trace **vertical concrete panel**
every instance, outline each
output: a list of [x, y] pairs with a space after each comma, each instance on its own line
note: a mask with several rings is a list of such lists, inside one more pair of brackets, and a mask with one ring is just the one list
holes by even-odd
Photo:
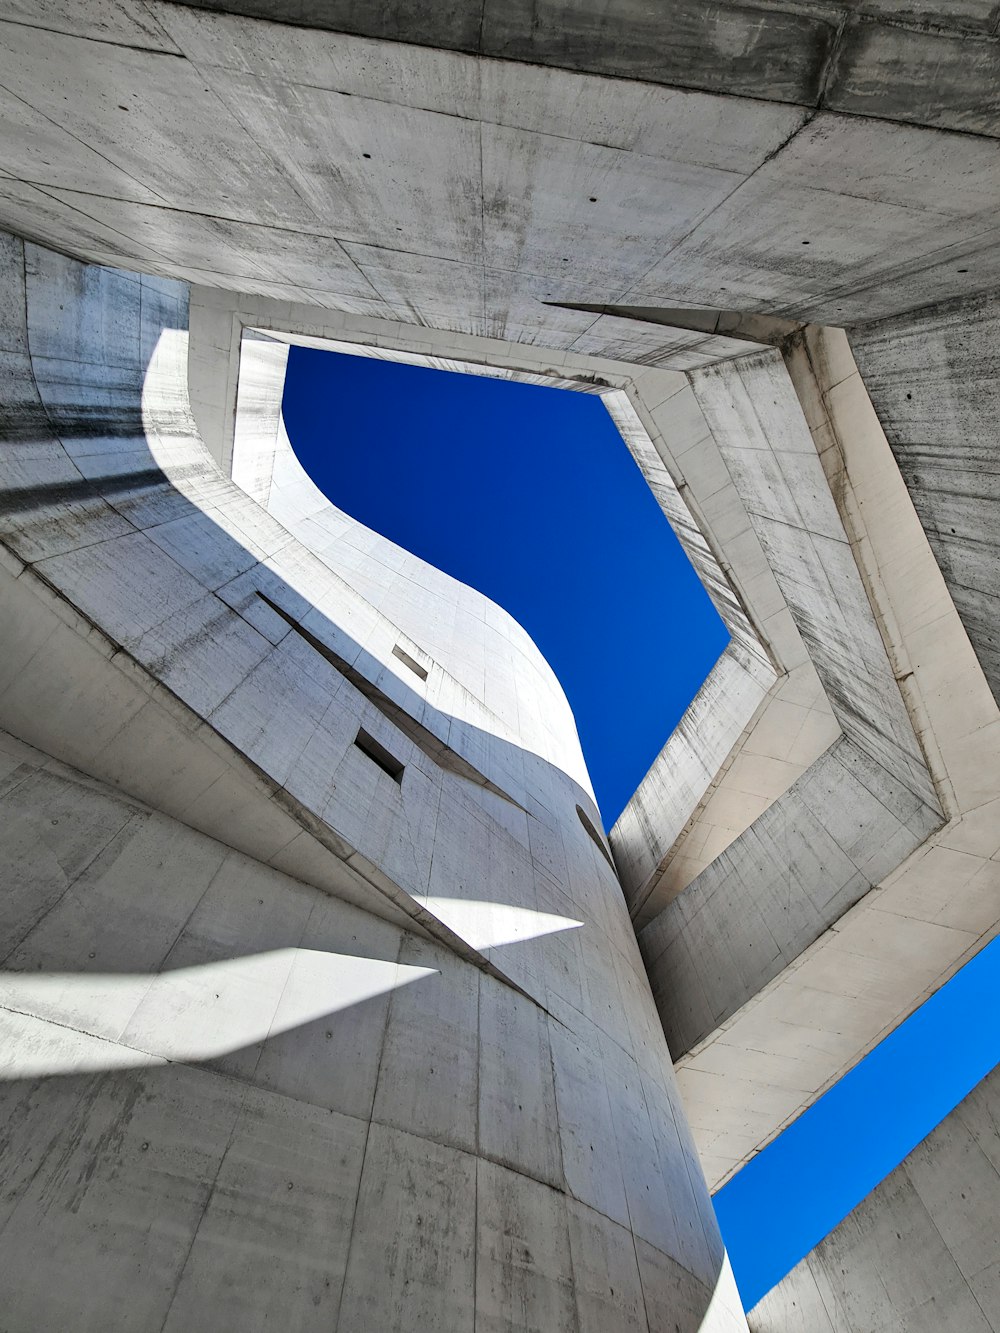
[[601, 1333], [608, 1328], [643, 1332], [648, 1328], [636, 1257], [635, 1241], [629, 1230], [583, 1204], [570, 1200], [568, 1207], [569, 1230], [575, 1294], [580, 1333]]
[[628, 1209], [617, 1143], [601, 1061], [599, 1040], [592, 1048], [572, 1033], [551, 1024], [550, 1029], [557, 1101], [566, 1183], [573, 1196], [622, 1225], [629, 1227]]
[[7, 1196], [0, 1287], [5, 1321], [11, 1329], [75, 1327], [90, 1333], [113, 1327], [142, 1332], [163, 1323], [245, 1096], [241, 1086], [195, 1070], [170, 1069], [0, 1084], [4, 1107], [4, 1167], [13, 1173]]
[[479, 1088], [478, 1121], [479, 1149], [483, 1155], [548, 1184], [561, 1188], [563, 1177], [547, 1017], [538, 1005], [487, 977], [481, 975], [479, 1031]]
[[391, 996], [384, 1048], [374, 1106], [374, 1118], [414, 1134], [422, 1134], [470, 1152], [476, 1151], [478, 1108], [478, 1048], [479, 974], [423, 941], [407, 939], [400, 952], [400, 963], [432, 968], [434, 973], [421, 982], [395, 991]]
[[247, 1092], [199, 1224], [164, 1326], [165, 1333], [177, 1333], [197, 1327], [211, 1309], [213, 1327], [222, 1330], [258, 1330], [280, 1326], [298, 1331], [327, 1330], [334, 1326], [350, 1239], [367, 1129], [365, 1122], [264, 1093]]
[[1000, 702], [1000, 641], [996, 628], [995, 605], [1000, 588], [1000, 546], [997, 541], [997, 505], [1000, 500], [996, 456], [997, 389], [994, 371], [1000, 340], [1000, 307], [992, 296], [980, 296], [969, 300], [945, 302], [890, 319], [862, 325], [850, 332], [850, 346], [934, 554], [995, 697]]
[[376, 1328], [398, 1333], [417, 1327], [454, 1329], [459, 1333], [472, 1333], [475, 1323], [476, 1157], [376, 1123], [369, 1132], [338, 1328], [345, 1331]]
[[534, 1333], [576, 1333], [577, 1323], [565, 1195], [525, 1176], [480, 1159], [477, 1175], [476, 1333], [498, 1333], [515, 1327]]

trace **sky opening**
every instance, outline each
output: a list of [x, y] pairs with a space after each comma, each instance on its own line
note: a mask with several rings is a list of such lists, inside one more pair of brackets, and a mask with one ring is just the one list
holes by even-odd
[[1000, 1061], [1000, 1030], [995, 1019], [1000, 991], [1000, 941], [995, 939], [714, 1195], [714, 1203], [744, 1306], [749, 1310], [848, 1215], [971, 1091]]
[[305, 471], [331, 502], [382, 535], [491, 598], [523, 625], [555, 671], [570, 701], [605, 827], [611, 828], [726, 645], [729, 635], [599, 396], [300, 347], [290, 348], [282, 408], [289, 440]]

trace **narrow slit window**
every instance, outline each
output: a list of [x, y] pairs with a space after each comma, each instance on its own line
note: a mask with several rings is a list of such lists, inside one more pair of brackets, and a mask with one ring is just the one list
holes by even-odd
[[398, 644], [392, 648], [392, 654], [418, 676], [423, 680], [428, 679], [428, 671]]
[[581, 806], [577, 804], [576, 811], [581, 824], [604, 858], [615, 872], [617, 874], [616, 868], [610, 852], [604, 840], [591, 820]]
[[404, 765], [373, 737], [362, 728], [358, 732], [354, 742], [355, 746], [399, 785], [404, 771]]

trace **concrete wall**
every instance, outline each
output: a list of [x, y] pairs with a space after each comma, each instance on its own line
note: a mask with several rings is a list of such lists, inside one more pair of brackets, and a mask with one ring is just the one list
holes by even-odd
[[[402, 660], [394, 651], [399, 648], [421, 669], [439, 675], [442, 668], [461, 690], [485, 704], [499, 728], [515, 722], [519, 745], [542, 754], [554, 753], [551, 733], [558, 733], [559, 765], [590, 795], [593, 818], [592, 793], [572, 714], [555, 675], [526, 632], [507, 612], [473, 589], [421, 560], [332, 505], [302, 469], [289, 443], [280, 409], [289, 344], [245, 337], [240, 358], [232, 478], [311, 553], [402, 631], [392, 649], [397, 671]], [[412, 668], [399, 673], [416, 684]]]
[[[715, 778], [715, 803], [736, 773], [717, 774], [776, 678], [738, 600], [638, 418], [617, 396], [608, 395], [609, 404], [656, 496], [731, 629], [734, 641], [690, 715], [673, 734], [611, 835], [617, 863], [632, 909], [647, 912], [662, 874], [661, 863]], [[316, 490], [292, 456], [279, 416], [279, 388], [285, 353], [281, 344], [244, 340], [233, 454], [234, 476], [243, 476], [254, 494], [266, 492], [269, 509], [343, 577], [395, 608], [398, 588], [411, 586], [413, 559], [372, 533], [363, 535]], [[853, 863], [846, 891], [831, 878], [838, 868], [819, 858], [812, 869], [825, 914], [801, 907], [776, 952], [769, 954], [760, 948], [759, 932], [728, 933], [715, 915], [700, 945], [707, 960], [726, 949], [727, 966], [695, 964], [698, 981], [671, 956], [652, 974], [662, 1018], [676, 1054], [691, 1045], [691, 1030], [677, 1021], [668, 986], [673, 985], [689, 1007], [705, 996], [700, 1037], [753, 993], [871, 885]], [[886, 830], [884, 817], [872, 830], [887, 868], [900, 854], [895, 824]], [[791, 818], [806, 846], [818, 836], [807, 811], [796, 805]], [[730, 837], [729, 842], [769, 803], [765, 782], [758, 782], [753, 794], [758, 802]], [[801, 670], [795, 680], [785, 677], [776, 692], [779, 707], [805, 686]], [[778, 794], [807, 767], [807, 763], [780, 765]], [[430, 570], [417, 579], [423, 587], [444, 586], [453, 582]], [[744, 783], [756, 777], [751, 746], [742, 759]], [[416, 633], [420, 622], [399, 603], [396, 613]], [[705, 740], [700, 747], [691, 746], [691, 734], [700, 724]], [[741, 893], [743, 882], [734, 878], [732, 893]], [[259, 431], [262, 410], [271, 425]], [[699, 899], [687, 898], [678, 910], [683, 911]], [[823, 697], [817, 684], [813, 702], [817, 706]], [[433, 617], [422, 633], [433, 635]]]
[[[795, 709], [797, 726], [774, 726], [775, 715], [795, 691], [802, 701], [811, 669], [803, 649], [794, 679], [785, 671], [778, 678], [773, 660], [665, 464], [673, 464], [672, 454], [661, 458], [629, 397], [606, 389], [602, 397], [733, 639], [611, 831], [609, 840], [633, 918], [643, 920], [653, 913], [663, 893], [668, 864], [674, 884], [685, 871], [689, 878], [735, 837], [802, 772], [839, 730], [817, 686], [812, 702]], [[415, 638], [409, 649], [419, 658], [428, 647], [473, 693], [482, 689], [483, 661], [456, 657], [448, 644], [435, 648], [435, 622], [422, 606], [428, 593], [447, 603], [469, 601], [470, 591], [344, 515], [315, 488], [293, 455], [279, 413], [288, 344], [244, 333], [239, 361], [234, 443], [222, 456], [231, 455], [234, 478], [340, 576], [384, 607]], [[502, 628], [485, 643], [486, 660], [495, 663], [515, 650], [524, 633], [498, 607], [489, 608], [489, 618]], [[198, 338], [190, 354], [190, 366], [197, 379], [201, 360], [222, 361]], [[783, 730], [790, 732], [783, 762], [772, 758], [765, 747], [769, 721], [774, 744], [781, 744]], [[585, 391], [592, 386], [565, 374], [557, 383], [564, 388]], [[785, 634], [780, 647], [788, 658], [795, 653], [794, 635]], [[552, 384], [551, 378], [508, 370], [509, 376]], [[726, 814], [723, 806], [735, 786], [743, 795]], [[502, 686], [492, 672], [487, 675], [487, 697]], [[697, 823], [697, 840], [682, 836]], [[321, 347], [324, 340], [310, 336], [302, 340]], [[461, 363], [436, 359], [455, 370]]]
[[[749, 515], [690, 383], [663, 392], [653, 371], [635, 376], [629, 397], [649, 442], [643, 447], [623, 421], [622, 428], [650, 484], [724, 616], [733, 600], [746, 614], [727, 618], [733, 641], [611, 833], [634, 921], [642, 929], [801, 776], [840, 734], [840, 729]], [[674, 481], [669, 490], [660, 486], [646, 455], [655, 452]], [[773, 678], [759, 669], [764, 652], [778, 675]]]
[[[5, 656], [0, 711], [5, 727], [51, 745], [52, 758], [6, 738], [3, 855], [8, 859], [4, 962], [7, 1224], [0, 1236], [6, 1328], [105, 1327], [195, 1327], [439, 1328], [734, 1329], [745, 1327], [616, 875], [577, 809], [596, 819], [569, 713], [550, 672], [517, 632], [497, 666], [492, 708], [432, 657], [423, 683], [391, 650], [410, 639], [375, 604], [311, 552], [219, 470], [199, 441], [187, 403], [186, 293], [182, 285], [136, 278], [7, 241], [6, 357], [13, 374], [3, 404]], [[421, 606], [443, 655], [468, 667], [508, 622], [468, 589], [460, 602], [430, 582]], [[397, 781], [353, 745], [359, 723], [405, 766]], [[227, 767], [228, 803], [214, 799], [217, 777], [189, 757], [210, 745]], [[283, 845], [248, 857], [247, 840], [277, 838], [277, 814], [287, 822]]]
[[808, 329], [787, 351], [786, 363], [896, 683], [947, 822], [719, 1029], [678, 1062], [678, 1077], [710, 1182], [718, 1185], [859, 1059], [953, 974], [1000, 926], [1000, 833], [998, 827], [1000, 716], [841, 331]]
[[[568, 846], [595, 863], [565, 865], [576, 911], [607, 915], [604, 858], [574, 816], [589, 801], [582, 775], [567, 777], [572, 736], [534, 721], [521, 722], [492, 710], [440, 663], [425, 696], [390, 651], [407, 634], [214, 468], [226, 430], [197, 438], [234, 381], [243, 324], [298, 330], [514, 371], [573, 377], [627, 394], [650, 442], [647, 477], [667, 476], [778, 676], [754, 717], [725, 719], [723, 776], [696, 771], [694, 748], [679, 734], [685, 801], [672, 806], [662, 771], [620, 830], [637, 921], [665, 912], [709, 963], [690, 966], [688, 994], [667, 977], [665, 1008], [693, 1046], [680, 1069], [703, 1157], [716, 1181], [754, 1151], [998, 927], [994, 901], [998, 716], [944, 584], [849, 368], [821, 384], [807, 415], [820, 463], [786, 439], [788, 386], [765, 356], [738, 370], [752, 324], [673, 327], [661, 313], [682, 305], [801, 323], [869, 324], [996, 287], [995, 18], [992, 4], [928, 5], [671, 5], [670, 19], [562, 6], [478, 10], [395, 6], [362, 35], [331, 31], [362, 22], [343, 8], [248, 0], [259, 19], [151, 0], [37, 7], [13, 0], [0, 20], [1, 222], [100, 271], [34, 253], [28, 286], [59, 295], [25, 307], [17, 263], [4, 270], [8, 485], [2, 591], [10, 620], [0, 718], [49, 749], [282, 872], [315, 884], [445, 949], [481, 974], [527, 993], [550, 963], [524, 964], [529, 952], [563, 947], [565, 931], [504, 957], [482, 943], [482, 912], [443, 906], [425, 834], [434, 822], [491, 849], [488, 872], [529, 853], [532, 886], [514, 908], [539, 911]], [[936, 803], [950, 822], [809, 944], [880, 868], [842, 820], [869, 823], [873, 806], [855, 806], [859, 766], [873, 765], [878, 828], [896, 832], [900, 856]], [[407, 766], [392, 819], [357, 817], [376, 798], [350, 738], [359, 717]], [[224, 375], [197, 370], [188, 399], [181, 282], [208, 288]], [[805, 891], [794, 875], [817, 803], [824, 815]], [[964, 608], [974, 635], [986, 643], [988, 576]], [[856, 626], [865, 671], [845, 685], [841, 674]], [[299, 726], [273, 714], [270, 682], [278, 681]], [[797, 710], [809, 717], [812, 741], [792, 756]], [[697, 393], [683, 376], [731, 362]], [[754, 930], [737, 932], [745, 875]], [[617, 915], [594, 933], [631, 941]], [[578, 975], [607, 975], [598, 949]], [[790, 477], [809, 512], [786, 507]], [[142, 758], [153, 744], [166, 761], [155, 771]]]
[[807, 425], [778, 352], [764, 352], [694, 374], [694, 388], [845, 735], [640, 933], [643, 952], [664, 1026], [676, 1057], [686, 1052], [744, 1004], [918, 846], [942, 822], [934, 790], [870, 608], [866, 592]]
[[[542, 352], [522, 346], [341, 315], [259, 297], [202, 288], [193, 294], [189, 378], [199, 429], [223, 467], [233, 467], [234, 425], [240, 418], [237, 389], [247, 359], [260, 355], [259, 329], [270, 339], [600, 394], [656, 498], [726, 623], [733, 640], [692, 709], [673, 733], [609, 836], [634, 920], [643, 924], [702, 870], [800, 776], [841, 731], [698, 404], [683, 375], [574, 354]], [[277, 429], [279, 392], [276, 380], [265, 386], [255, 375], [247, 385], [248, 403], [266, 402], [269, 425], [259, 436], [256, 408], [239, 430], [248, 459], [256, 459], [241, 476], [249, 487], [268, 484]], [[313, 506], [328, 507], [305, 482]], [[394, 547], [390, 567], [406, 558]], [[327, 547], [331, 533], [310, 536]], [[348, 566], [359, 575], [356, 553]]]
[[[633, 3], [611, 15], [580, 5], [497, 5], [484, 24], [474, 6], [394, 6], [364, 35], [343, 35], [360, 20], [351, 7], [254, 0], [253, 13], [286, 21], [263, 22], [153, 0], [38, 8], [22, 1], [6, 7], [0, 65], [7, 173], [0, 185], [0, 224], [83, 257], [241, 291], [548, 347], [619, 356], [630, 345], [644, 363], [694, 369], [713, 355], [713, 338], [640, 325], [567, 305], [693, 306], [770, 313], [837, 325], [905, 312], [933, 300], [989, 290], [997, 281], [994, 77], [998, 38], [982, 28], [993, 8], [982, 0], [875, 10], [843, 4], [714, 5], [672, 0], [668, 22]], [[446, 49], [471, 21], [476, 41], [464, 52]]]
[[917, 1330], [938, 1333], [983, 1333], [1000, 1328], [1000, 1237], [996, 1223], [1000, 1205], [1000, 1072], [993, 1072], [958, 1107], [751, 1312], [749, 1323], [755, 1333], [906, 1333]]
[[1000, 350], [1000, 306], [993, 295], [981, 299], [949, 302], [920, 310], [903, 317], [861, 326], [850, 334], [851, 347], [922, 524], [995, 697], [1000, 698], [1000, 642], [996, 611], [1000, 587], [1000, 541], [996, 363]]
[[[679, 1062], [679, 1073], [704, 1165], [714, 1186], [729, 1175], [942, 981], [992, 931], [990, 801], [995, 784], [991, 719], [997, 713], [968, 645], [884, 439], [868, 429], [864, 391], [848, 353], [846, 364], [827, 337], [821, 349], [830, 363], [808, 397], [790, 361], [795, 394], [776, 372], [761, 383], [797, 416], [799, 446], [807, 423], [824, 477], [813, 476], [816, 495], [828, 489], [853, 556], [883, 648], [923, 754], [933, 756], [933, 784], [952, 821], [906, 873], [889, 877]], [[617, 418], [649, 483], [698, 560], [709, 550], [735, 598], [784, 672], [744, 733], [701, 801], [677, 802], [690, 775], [681, 761], [686, 750], [706, 782], [705, 747], [685, 746], [687, 722], [678, 729], [644, 787], [665, 778], [666, 798], [635, 821], [638, 853], [654, 864], [676, 808], [691, 813], [643, 907], [651, 916], [718, 856], [805, 772], [840, 730], [757, 534], [692, 389], [679, 374], [505, 344], [204, 289], [197, 293], [198, 342], [214, 351], [217, 373], [204, 404], [222, 457], [226, 456], [225, 421], [234, 418], [240, 330], [250, 327], [285, 340], [291, 327], [310, 343], [498, 375], [552, 375], [564, 385], [624, 392], [643, 431], [633, 433], [627, 414]], [[962, 707], [956, 716], [938, 674], [943, 663], [961, 664]], [[736, 969], [725, 957], [713, 984], [724, 1002], [731, 995]], [[720, 930], [753, 956], [758, 940], [740, 940], [727, 920]], [[938, 867], [947, 862], [947, 892], [932, 892]], [[703, 1003], [704, 982], [694, 967], [691, 993]], [[625, 817], [611, 834], [621, 859]], [[824, 360], [818, 344], [803, 364]], [[868, 511], [892, 523], [865, 523]], [[854, 613], [865, 614], [854, 584]], [[713, 737], [722, 719], [717, 711], [710, 720]], [[927, 615], [934, 623], [932, 641], [923, 627]]]
[[[665, 1318], [685, 1329], [743, 1327], [731, 1289], [718, 1287], [722, 1252], [703, 1185], [689, 1174], [664, 1083], [670, 1069], [651, 1052], [642, 1072], [610, 1036], [588, 1028], [594, 1047], [532, 1000], [461, 962], [453, 953], [255, 862], [0, 733], [5, 897], [0, 1003], [4, 1189], [0, 1295], [5, 1329], [254, 1329], [473, 1328], [630, 1329], [660, 1328]], [[632, 1158], [623, 1184], [616, 1134], [635, 1152], [641, 1114], [649, 1161]], [[638, 1210], [650, 1171], [667, 1173]]]

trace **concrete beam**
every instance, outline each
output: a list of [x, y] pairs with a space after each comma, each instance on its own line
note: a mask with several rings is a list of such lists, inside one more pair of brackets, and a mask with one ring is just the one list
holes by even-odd
[[865, 325], [851, 332], [850, 345], [927, 537], [995, 698], [1000, 699], [1000, 636], [995, 612], [1000, 589], [1000, 470], [998, 466], [998, 393], [995, 370], [1000, 349], [1000, 302], [992, 297], [934, 305], [902, 318]]
[[679, 1062], [678, 1073], [710, 1181], [720, 1184], [935, 991], [1000, 928], [996, 899], [997, 875], [1000, 717], [842, 333], [809, 329], [803, 342], [788, 348], [788, 367], [913, 728], [948, 822], [744, 1007]]

